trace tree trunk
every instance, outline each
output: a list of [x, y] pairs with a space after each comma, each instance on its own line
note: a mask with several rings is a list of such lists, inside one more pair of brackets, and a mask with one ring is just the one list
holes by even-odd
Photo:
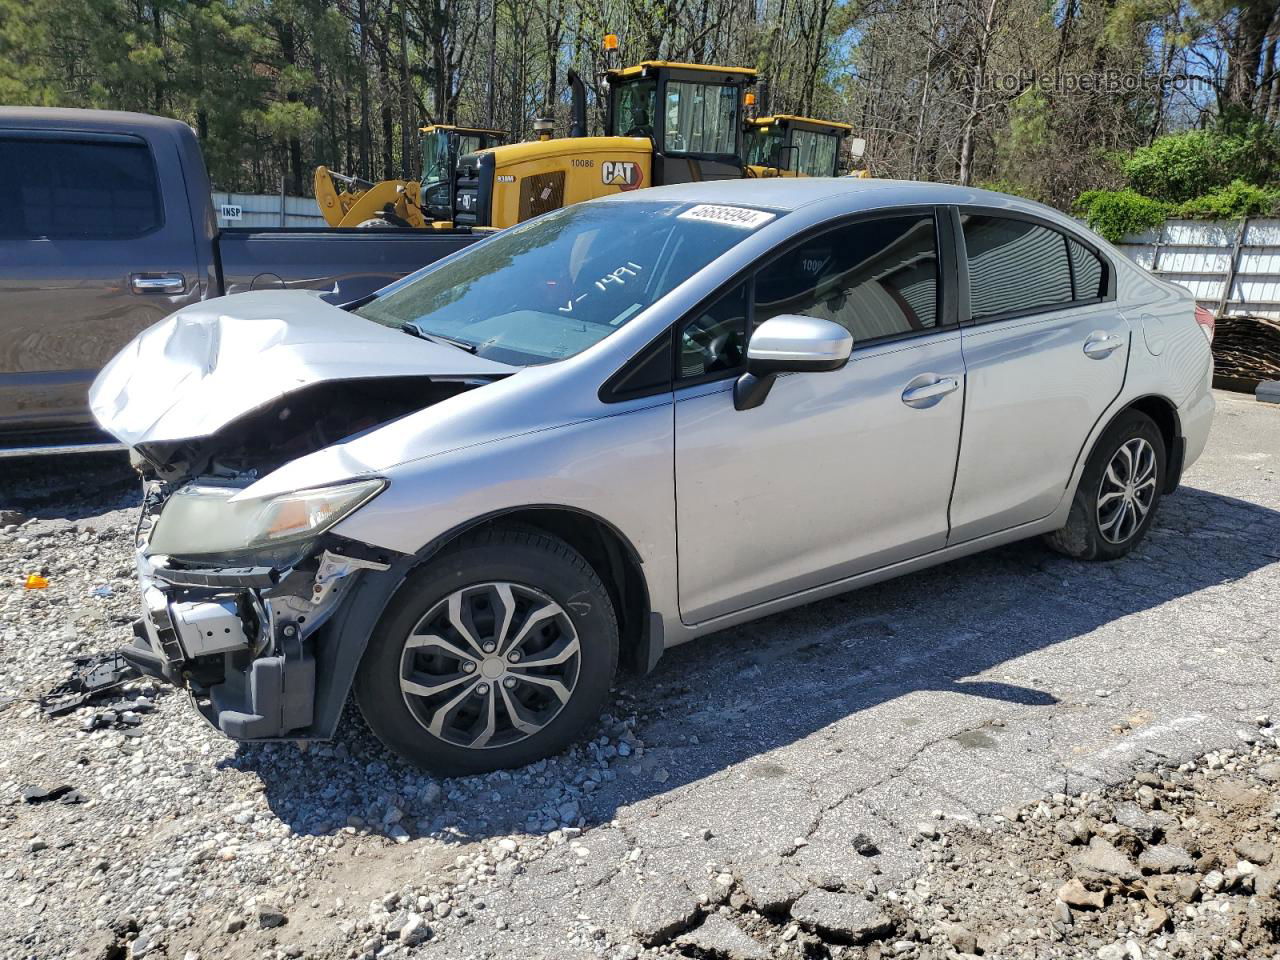
[[381, 97], [380, 115], [382, 142], [382, 174], [385, 179], [395, 179], [397, 175], [394, 162], [394, 117], [391, 96], [392, 85], [390, 75], [390, 25], [389, 17], [384, 19], [381, 40], [378, 51], [378, 69]]
[[491, 0], [490, 11], [490, 35], [487, 86], [487, 110], [484, 123], [490, 125], [496, 124], [496, 78], [498, 41], [498, 21], [499, 17], [498, 0]]
[[1272, 2], [1263, 3], [1258, 0], [1249, 0], [1240, 5], [1235, 38], [1228, 51], [1227, 94], [1228, 105], [1246, 111], [1253, 111], [1257, 106], [1262, 61], [1266, 37], [1276, 16], [1276, 5]]
[[360, 36], [359, 48], [360, 60], [358, 65], [359, 79], [360, 124], [359, 131], [359, 168], [356, 175], [366, 179], [370, 177], [370, 156], [372, 151], [368, 73], [369, 49], [367, 0], [358, 0], [358, 24]]
[[401, 142], [401, 176], [405, 179], [415, 179], [420, 166], [414, 163], [415, 144], [414, 131], [416, 124], [412, 123], [410, 113], [410, 85], [408, 47], [407, 5], [406, 0], [401, 0], [400, 9], [400, 72], [398, 88], [398, 95], [400, 110]]
[[959, 155], [958, 183], [963, 186], [971, 185], [975, 140], [975, 129], [982, 102], [982, 89], [985, 82], [985, 69], [995, 17], [997, 0], [989, 0], [987, 11], [975, 49], [975, 55], [973, 67], [973, 82], [968, 113], [962, 131]]

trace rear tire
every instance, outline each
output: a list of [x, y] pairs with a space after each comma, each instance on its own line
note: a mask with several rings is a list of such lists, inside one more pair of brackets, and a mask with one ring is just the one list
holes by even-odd
[[1066, 526], [1045, 536], [1046, 543], [1058, 552], [1081, 560], [1114, 560], [1125, 556], [1142, 540], [1153, 521], [1161, 498], [1167, 472], [1167, 453], [1162, 433], [1151, 418], [1136, 409], [1122, 414], [1105, 430], [1092, 451], [1074, 496]]
[[607, 698], [617, 667], [619, 639], [616, 615], [605, 586], [587, 562], [565, 542], [530, 528], [495, 527], [464, 536], [406, 579], [375, 628], [353, 684], [357, 702], [374, 734], [405, 760], [443, 776], [469, 775], [528, 764], [565, 749], [597, 718]]

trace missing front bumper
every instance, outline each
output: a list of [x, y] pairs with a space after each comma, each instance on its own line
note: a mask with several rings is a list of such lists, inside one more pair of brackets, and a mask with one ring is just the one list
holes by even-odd
[[[305, 739], [329, 737], [337, 717], [333, 691], [339, 687], [344, 698], [355, 662], [334, 652], [348, 643], [344, 629], [324, 630], [328, 621], [345, 603], [364, 573], [387, 571], [390, 563], [322, 550], [307, 570], [277, 571], [266, 568], [203, 570], [179, 569], [139, 552], [138, 563], [143, 595], [143, 615], [135, 624], [136, 644], [120, 652], [144, 674], [189, 690], [199, 713], [224, 734], [239, 740]], [[345, 676], [318, 678], [318, 662], [346, 671]], [[363, 651], [365, 636], [357, 638]]]

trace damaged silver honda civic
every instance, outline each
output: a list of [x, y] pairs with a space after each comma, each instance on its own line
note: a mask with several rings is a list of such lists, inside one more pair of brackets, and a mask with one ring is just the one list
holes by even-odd
[[964, 188], [887, 181], [814, 179], [704, 183], [655, 188], [568, 207], [508, 229], [341, 310], [305, 292], [246, 293], [189, 306], [142, 333], [98, 376], [90, 400], [99, 423], [130, 447], [145, 481], [136, 552], [144, 605], [127, 658], [147, 673], [188, 689], [200, 714], [230, 737], [245, 740], [329, 738], [351, 691], [376, 735], [406, 759], [446, 775], [523, 765], [562, 749], [585, 732], [604, 705], [619, 664], [645, 672], [668, 646], [757, 617], [1035, 534], [1075, 558], [1119, 559], [1146, 535], [1160, 502], [1203, 449], [1209, 428], [1212, 324], [1183, 290], [1153, 277], [1062, 214], [1020, 199]]

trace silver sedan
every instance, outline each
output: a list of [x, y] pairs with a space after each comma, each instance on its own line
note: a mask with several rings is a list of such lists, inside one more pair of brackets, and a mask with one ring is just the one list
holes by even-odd
[[351, 689], [374, 732], [406, 759], [454, 775], [524, 764], [564, 748], [592, 725], [619, 666], [651, 670], [665, 648], [735, 624], [1018, 539], [1042, 535], [1051, 547], [1084, 560], [1116, 560], [1134, 548], [1205, 443], [1212, 415], [1212, 321], [1183, 290], [1153, 277], [1060, 212], [1002, 194], [924, 183], [815, 179], [702, 183], [644, 190], [570, 207], [511, 228], [342, 310], [301, 292], [258, 292], [192, 305], [143, 333], [98, 377], [91, 400], [100, 423], [133, 448], [146, 488], [137, 552], [144, 607], [128, 657], [148, 673], [188, 687], [201, 714], [231, 737], [254, 740], [328, 738]]

